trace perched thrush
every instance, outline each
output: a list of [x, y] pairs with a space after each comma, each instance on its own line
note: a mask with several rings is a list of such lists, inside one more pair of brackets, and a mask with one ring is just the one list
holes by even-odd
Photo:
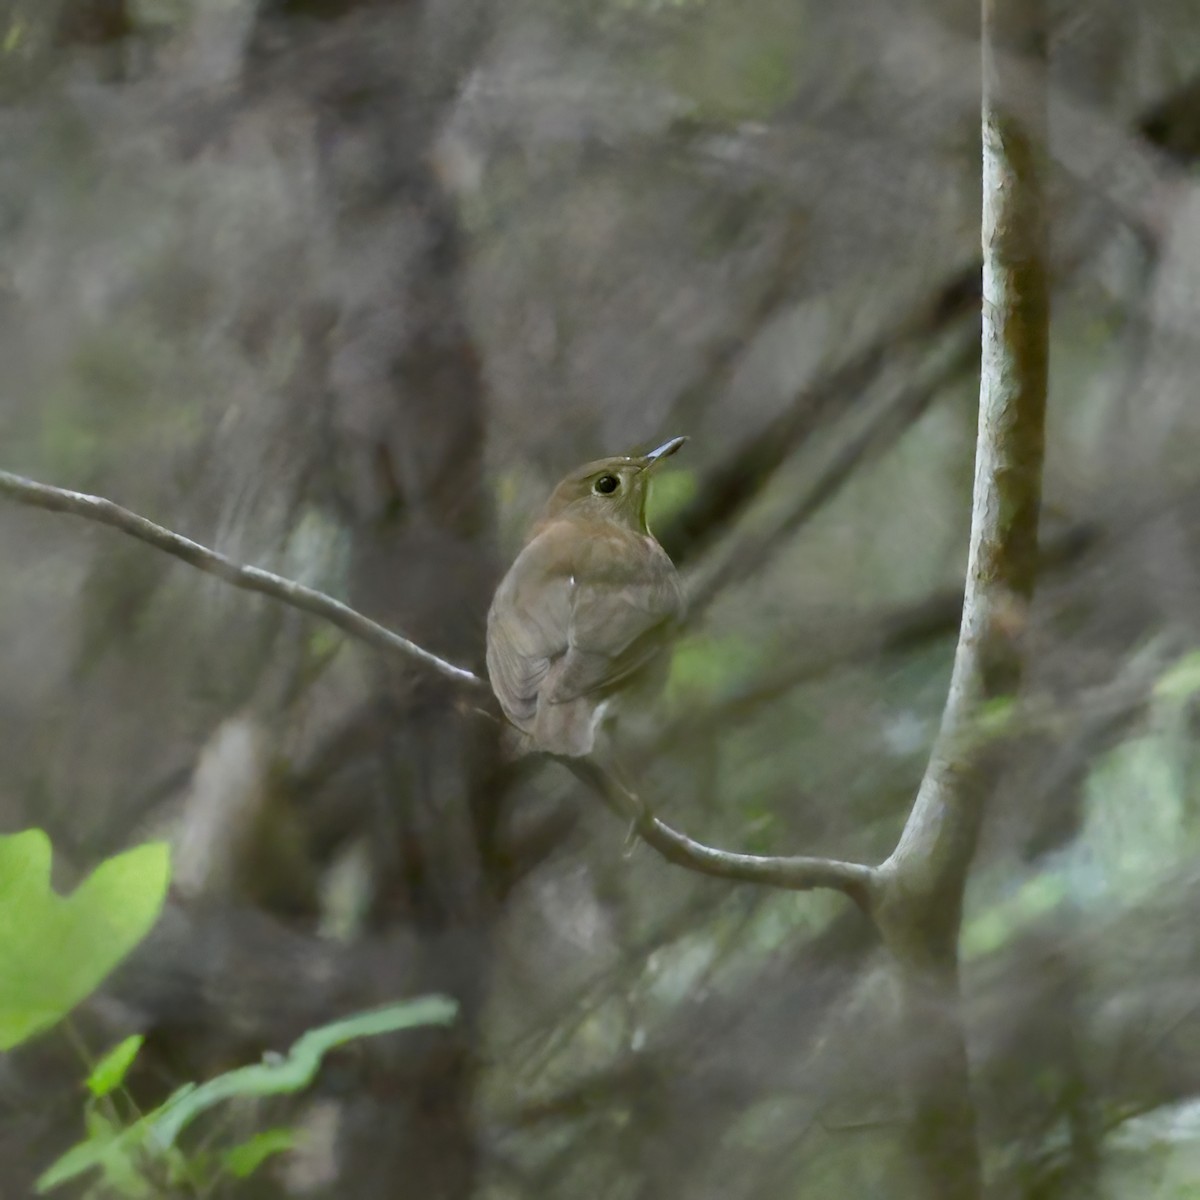
[[642, 682], [665, 662], [664, 652], [683, 615], [684, 597], [674, 565], [648, 529], [645, 509], [653, 469], [682, 446], [686, 438], [677, 437], [644, 456], [610, 458], [589, 463], [570, 473], [555, 489], [521, 551], [496, 592], [488, 615], [487, 665], [492, 687], [507, 718], [535, 748], [553, 754], [578, 757], [591, 753], [598, 726], [610, 699]]

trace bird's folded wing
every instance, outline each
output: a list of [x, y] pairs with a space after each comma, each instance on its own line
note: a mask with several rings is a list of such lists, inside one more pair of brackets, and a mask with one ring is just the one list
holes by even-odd
[[498, 698], [511, 720], [523, 727], [535, 720], [539, 701], [559, 705], [609, 688], [636, 672], [661, 648], [668, 628], [682, 616], [683, 597], [673, 565], [658, 544], [638, 534], [618, 529], [581, 538], [578, 530], [565, 523], [550, 526], [526, 545], [497, 593], [488, 621], [488, 672]]
[[674, 570], [663, 552], [655, 545], [625, 580], [601, 579], [593, 583], [581, 583], [574, 589], [567, 653], [552, 669], [542, 696], [551, 703], [561, 703], [615, 686], [639, 670], [662, 649], [670, 629], [682, 615], [683, 599]]
[[487, 663], [493, 689], [510, 719], [520, 726], [532, 721], [536, 713], [538, 696], [552, 664], [566, 654], [568, 648], [571, 605], [569, 575], [551, 574], [544, 568], [548, 547], [536, 540], [525, 548], [499, 590], [489, 613]]

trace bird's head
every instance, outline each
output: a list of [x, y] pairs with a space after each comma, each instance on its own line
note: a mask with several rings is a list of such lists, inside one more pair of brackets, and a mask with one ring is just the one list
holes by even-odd
[[677, 436], [645, 455], [612, 457], [584, 464], [569, 474], [558, 484], [544, 508], [538, 526], [562, 518], [611, 521], [642, 533], [647, 533], [646, 506], [650, 481], [658, 464], [678, 451], [687, 439]]

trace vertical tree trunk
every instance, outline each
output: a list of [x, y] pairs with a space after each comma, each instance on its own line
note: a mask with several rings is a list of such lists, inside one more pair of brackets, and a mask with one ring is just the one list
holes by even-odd
[[[476, 1025], [488, 988], [496, 894], [491, 836], [498, 796], [488, 785], [495, 764], [496, 726], [461, 709], [450, 685], [424, 674], [381, 662], [376, 672], [377, 699], [368, 709], [376, 819], [371, 836], [375, 896], [369, 924], [381, 932], [400, 926], [417, 933], [432, 974], [462, 1005], [459, 1029], [440, 1051], [423, 1057], [414, 1076], [408, 1054], [394, 1062], [383, 1051], [345, 1106], [338, 1195], [384, 1200], [407, 1194], [438, 1200], [464, 1200], [476, 1192], [476, 1142], [472, 1120]], [[392, 627], [411, 630], [423, 645], [460, 663], [476, 661], [493, 579], [487, 551], [488, 507], [484, 485], [482, 387], [459, 307], [458, 237], [445, 203], [431, 187], [421, 198], [429, 246], [408, 282], [420, 322], [389, 363], [394, 405], [379, 410], [383, 420], [355, 449], [353, 470], [380, 474], [382, 507], [360, 510], [353, 526], [352, 604]]]
[[[280, 17], [275, 33], [294, 40], [260, 69], [290, 96], [303, 98], [319, 128], [323, 191], [330, 199], [340, 271], [331, 283], [336, 309], [325, 469], [329, 499], [351, 539], [350, 603], [454, 662], [479, 666], [492, 583], [489, 497], [483, 467], [485, 417], [483, 388], [465, 317], [461, 288], [462, 257], [455, 211], [434, 177], [435, 141], [461, 72], [470, 66], [478, 25], [470, 0], [397, 6], [350, 5], [325, 25]], [[466, 1200], [478, 1188], [473, 1120], [476, 1023], [488, 989], [496, 893], [491, 838], [497, 798], [491, 785], [498, 726], [462, 709], [450, 688], [429, 674], [394, 662], [377, 661], [354, 729], [342, 732], [351, 760], [343, 765], [362, 824], [352, 831], [370, 850], [372, 899], [366, 923], [375, 934], [411, 934], [421, 975], [460, 1001], [461, 1018], [452, 1034], [430, 1032], [371, 1047], [339, 1105], [338, 1171], [331, 1194], [368, 1200], [420, 1195], [427, 1200]]]
[[1039, 163], [1045, 135], [1046, 18], [1044, 0], [982, 0], [983, 284], [981, 391], [970, 550], [964, 608], [951, 685], [942, 725], [912, 813], [895, 852], [883, 867], [875, 908], [881, 930], [898, 960], [905, 1059], [910, 1090], [912, 1143], [922, 1196], [934, 1200], [978, 1200], [982, 1183], [961, 1002], [957, 948], [965, 887], [994, 773], [980, 747], [977, 722], [983, 704], [1013, 694], [1021, 680], [1021, 635], [1035, 580], [1048, 362], [1048, 293], [1045, 225]]

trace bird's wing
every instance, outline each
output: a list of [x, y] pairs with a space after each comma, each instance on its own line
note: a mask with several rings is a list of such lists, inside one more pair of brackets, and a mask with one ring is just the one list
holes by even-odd
[[683, 598], [674, 566], [654, 540], [620, 528], [583, 534], [570, 522], [551, 524], [527, 544], [500, 585], [489, 614], [487, 664], [493, 688], [510, 721], [529, 732], [536, 718], [539, 700], [558, 705], [608, 689], [638, 670], [660, 649], [666, 630], [682, 616]]
[[548, 702], [558, 704], [608, 689], [635, 673], [660, 651], [670, 629], [683, 615], [683, 596], [674, 567], [660, 547], [649, 538], [631, 533], [624, 535], [620, 553], [593, 555], [591, 564], [581, 564], [571, 594], [571, 616], [566, 654], [552, 668], [542, 695]]
[[506, 714], [518, 727], [528, 728], [536, 716], [538, 694], [552, 665], [568, 652], [571, 617], [570, 544], [564, 532], [553, 526], [534, 538], [521, 552], [498, 589], [488, 616], [487, 665], [492, 687]]

